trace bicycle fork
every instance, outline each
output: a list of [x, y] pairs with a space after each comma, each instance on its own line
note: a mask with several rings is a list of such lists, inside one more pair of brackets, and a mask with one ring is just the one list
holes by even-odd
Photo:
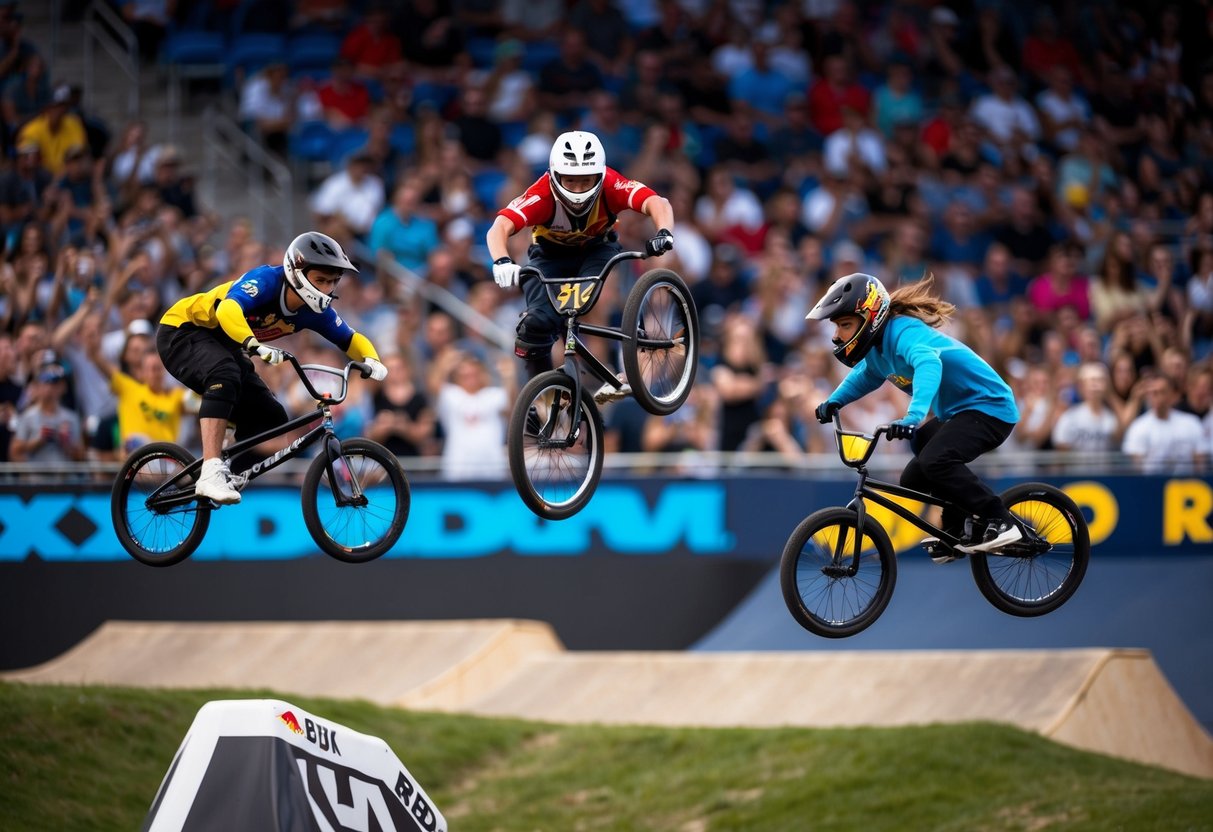
[[859, 467], [859, 477], [852, 500], [848, 503], [847, 508], [855, 512], [856, 518], [854, 537], [854, 550], [850, 557], [850, 566], [844, 566], [845, 552], [845, 535], [840, 534], [835, 544], [835, 550], [831, 564], [822, 570], [829, 577], [839, 578], [844, 577], [853, 577], [858, 573], [862, 549], [863, 531], [866, 520], [866, 505], [863, 498], [863, 493], [867, 477], [866, 467]]
[[356, 473], [342, 452], [340, 439], [333, 433], [333, 421], [329, 409], [324, 406], [322, 428], [325, 432], [326, 470], [337, 507], [348, 507], [352, 506], [365, 507], [368, 503]]

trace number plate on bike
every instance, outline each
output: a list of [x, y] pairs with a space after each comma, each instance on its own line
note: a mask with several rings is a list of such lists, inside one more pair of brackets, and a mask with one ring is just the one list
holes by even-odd
[[585, 279], [546, 285], [550, 301], [555, 309], [562, 314], [573, 316], [583, 314], [592, 306], [602, 282], [596, 278]]

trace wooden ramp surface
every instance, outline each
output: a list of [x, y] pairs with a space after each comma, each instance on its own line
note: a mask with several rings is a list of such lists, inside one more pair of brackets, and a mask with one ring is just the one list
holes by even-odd
[[887, 726], [982, 720], [1012, 724], [1066, 744], [1213, 779], [1213, 742], [1174, 692], [1148, 651], [1120, 649], [698, 653], [670, 652], [568, 652], [546, 623], [517, 620], [484, 621], [247, 623], [108, 622], [77, 646], [44, 665], [3, 675], [13, 681], [171, 687], [263, 688], [286, 693], [361, 699], [405, 707], [553, 721], [680, 726], [802, 727]]

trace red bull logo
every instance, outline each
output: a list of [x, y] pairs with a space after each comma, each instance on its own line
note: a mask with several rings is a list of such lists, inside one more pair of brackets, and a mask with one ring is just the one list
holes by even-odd
[[298, 735], [303, 735], [304, 731], [294, 713], [288, 710], [279, 715], [279, 719], [286, 725], [289, 730]]
[[861, 314], [866, 318], [870, 318], [871, 314], [864, 314], [876, 310], [880, 302], [880, 295], [874, 282], [869, 281], [867, 285], [867, 293], [858, 305], [856, 311]]

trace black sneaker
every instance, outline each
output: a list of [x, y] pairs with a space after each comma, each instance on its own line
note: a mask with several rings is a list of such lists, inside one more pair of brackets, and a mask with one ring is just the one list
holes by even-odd
[[1008, 519], [989, 520], [982, 542], [957, 548], [968, 553], [983, 553], [995, 551], [1007, 545], [1023, 539], [1023, 534], [1018, 524]]
[[939, 538], [929, 537], [922, 539], [921, 544], [930, 556], [933, 562], [937, 564], [946, 564], [962, 558], [964, 553], [960, 547], [971, 544], [975, 536], [974, 531], [974, 522], [971, 517], [964, 520], [963, 530], [959, 532], [948, 530], [959, 538], [959, 542], [956, 548], [951, 547], [943, 543]]

